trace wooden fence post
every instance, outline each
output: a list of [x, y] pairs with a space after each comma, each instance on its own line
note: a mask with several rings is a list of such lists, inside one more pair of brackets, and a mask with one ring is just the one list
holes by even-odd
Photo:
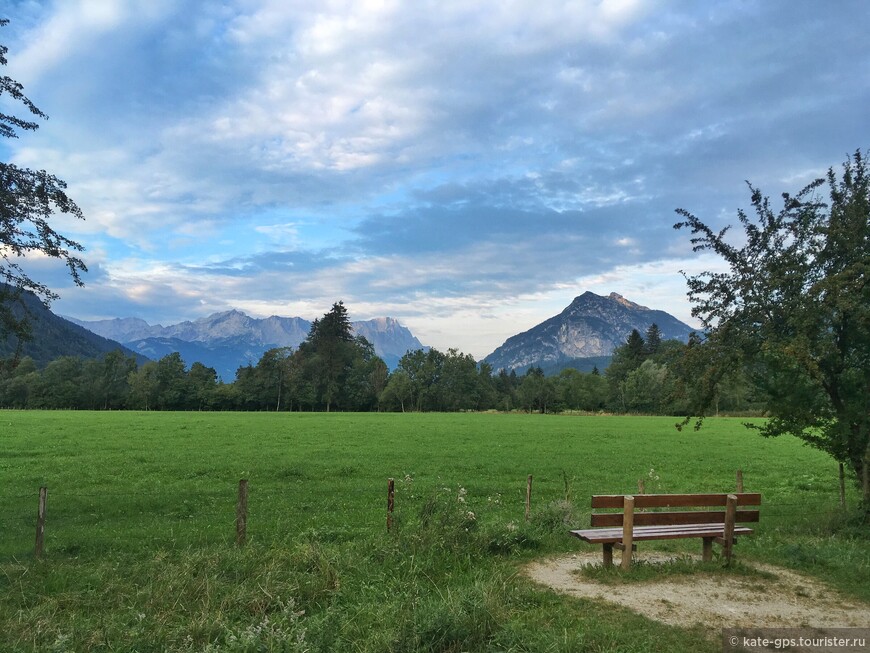
[[736, 473], [736, 489], [737, 493], [743, 493], [744, 491], [743, 470], [738, 469]]
[[840, 462], [839, 465], [839, 484], [840, 504], [841, 508], [845, 509], [846, 505], [845, 492], [845, 476], [844, 463]]
[[44, 535], [47, 497], [47, 487], [43, 486], [39, 490], [39, 495], [37, 519], [35, 547], [35, 557], [38, 559], [42, 557], [44, 550]]
[[530, 510], [531, 502], [532, 488], [533, 476], [529, 473], [527, 480], [527, 487], [525, 509], [525, 520], [529, 522], [530, 516]]
[[394, 500], [394, 478], [388, 478], [387, 507], [386, 527], [388, 532], [390, 532], [393, 524]]
[[246, 541], [246, 533], [248, 510], [248, 479], [241, 479], [239, 483], [238, 498], [236, 520], [236, 538], [237, 546], [243, 546]]

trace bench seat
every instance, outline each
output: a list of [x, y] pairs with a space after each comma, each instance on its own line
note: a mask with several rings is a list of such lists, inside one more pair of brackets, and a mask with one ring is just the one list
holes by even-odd
[[[708, 538], [724, 537], [725, 526], [721, 523], [705, 524], [672, 525], [658, 526], [640, 526], [632, 528], [633, 540], [639, 541], [644, 540], [677, 539], [695, 537]], [[620, 528], [601, 528], [570, 531], [570, 534], [589, 543], [598, 544], [622, 542], [624, 529]], [[752, 529], [744, 526], [734, 526], [734, 535], [747, 535], [753, 533]]]

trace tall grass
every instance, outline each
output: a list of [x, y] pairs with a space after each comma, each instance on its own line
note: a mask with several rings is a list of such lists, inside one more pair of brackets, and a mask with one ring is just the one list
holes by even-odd
[[[0, 651], [692, 651], [718, 648], [702, 627], [687, 630], [658, 624], [614, 606], [559, 597], [533, 586], [518, 574], [518, 564], [531, 557], [584, 548], [565, 531], [588, 523], [588, 495], [634, 491], [641, 476], [648, 492], [721, 491], [733, 489], [736, 468], [744, 471], [747, 490], [763, 492], [762, 520], [755, 537], [742, 539], [736, 550], [741, 559], [762, 559], [822, 577], [857, 597], [869, 601], [870, 546], [865, 525], [849, 521], [838, 509], [836, 466], [826, 457], [791, 440], [765, 440], [744, 429], [738, 420], [710, 420], [701, 433], [676, 432], [673, 419], [510, 415], [329, 415], [0, 412]], [[250, 479], [248, 546], [234, 547], [235, 492], [238, 478]], [[37, 489], [49, 486], [46, 555], [39, 562], [32, 555]], [[385, 532], [386, 477], [397, 479], [394, 530]], [[534, 476], [531, 521], [523, 520], [527, 473]], [[649, 547], [690, 550], [697, 542], [670, 542]]]

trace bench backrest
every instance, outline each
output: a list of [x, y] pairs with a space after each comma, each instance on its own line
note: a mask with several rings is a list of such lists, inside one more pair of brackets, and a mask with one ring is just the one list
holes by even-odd
[[[633, 495], [633, 523], [637, 526], [647, 526], [678, 525], [712, 523], [725, 523], [728, 493], [721, 494], [643, 494]], [[624, 509], [626, 495], [594, 495], [592, 499], [592, 509]], [[591, 520], [591, 527], [617, 527], [623, 525], [623, 512], [609, 512], [607, 513], [592, 513]], [[737, 506], [761, 506], [761, 493], [731, 493], [737, 500]], [[758, 510], [736, 509], [735, 522], [739, 523], [758, 522], [760, 517]], [[682, 508], [682, 510], [658, 511], [648, 512], [640, 510], [648, 508]], [[692, 508], [722, 508], [718, 510], [696, 510]]]

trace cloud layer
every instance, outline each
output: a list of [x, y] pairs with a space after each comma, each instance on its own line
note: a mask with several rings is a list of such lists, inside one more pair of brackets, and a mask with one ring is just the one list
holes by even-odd
[[687, 3], [621, 0], [594, 2], [311, 2], [61, 0], [13, 3], [0, 41], [10, 47], [7, 71], [52, 118], [35, 134], [0, 145], [0, 156], [62, 176], [87, 215], [86, 223], [57, 225], [85, 245], [92, 273], [84, 290], [73, 289], [41, 262], [30, 263], [60, 285], [59, 311], [85, 318], [133, 315], [164, 323], [234, 307], [254, 313], [315, 317], [343, 298], [356, 320], [389, 313], [409, 325], [425, 343], [486, 355], [510, 335], [550, 316], [586, 289], [613, 291], [688, 319], [680, 269], [695, 266], [686, 235], [672, 231], [677, 206], [724, 225], [747, 203], [746, 178], [772, 195], [798, 188], [868, 143], [865, 112], [870, 103], [870, 58], [865, 43], [870, 17], [860, 0], [822, 7], [808, 1]]

